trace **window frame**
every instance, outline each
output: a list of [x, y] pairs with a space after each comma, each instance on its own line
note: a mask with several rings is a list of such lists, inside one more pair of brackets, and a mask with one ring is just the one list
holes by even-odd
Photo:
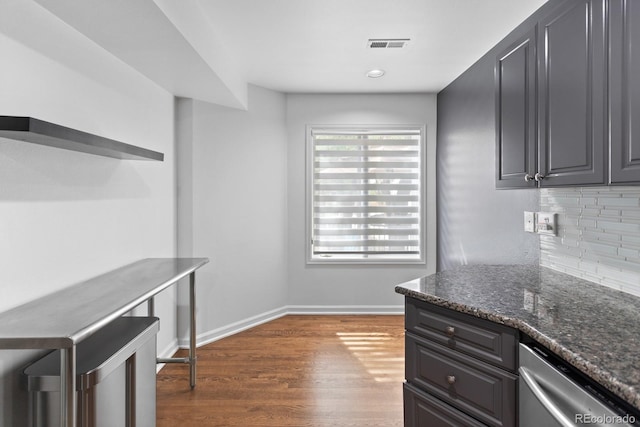
[[[305, 191], [305, 237], [306, 263], [310, 265], [330, 265], [351, 264], [374, 265], [427, 265], [426, 245], [427, 208], [426, 201], [426, 176], [427, 172], [426, 157], [426, 124], [384, 125], [375, 125], [306, 125], [306, 148], [305, 171], [306, 178]], [[420, 134], [419, 149], [420, 170], [419, 187], [419, 257], [401, 257], [389, 255], [359, 255], [322, 257], [313, 255], [313, 232], [314, 168], [314, 142], [313, 131], [337, 132], [358, 134], [377, 133], [384, 131], [394, 132], [405, 131], [416, 131]]]

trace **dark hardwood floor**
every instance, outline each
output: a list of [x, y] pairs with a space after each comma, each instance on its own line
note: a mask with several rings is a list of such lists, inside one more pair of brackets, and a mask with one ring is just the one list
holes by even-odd
[[383, 427], [403, 426], [402, 385], [404, 374], [404, 328], [402, 316], [296, 316], [290, 315], [198, 348], [197, 387], [192, 391], [188, 384], [188, 371], [185, 365], [167, 365], [158, 373], [157, 390], [157, 427], [184, 426], [241, 426], [245, 427], [330, 426], [378, 426]]

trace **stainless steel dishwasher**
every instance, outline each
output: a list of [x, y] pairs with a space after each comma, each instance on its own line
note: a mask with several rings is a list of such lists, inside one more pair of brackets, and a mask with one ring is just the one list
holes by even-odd
[[519, 427], [526, 427], [569, 427], [585, 425], [596, 426], [621, 426], [640, 425], [640, 411], [621, 401], [593, 381], [579, 373], [572, 367], [549, 351], [533, 343], [520, 344], [519, 355], [520, 362], [519, 399]]

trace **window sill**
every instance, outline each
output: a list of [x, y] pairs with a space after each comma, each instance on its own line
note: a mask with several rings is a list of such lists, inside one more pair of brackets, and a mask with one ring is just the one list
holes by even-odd
[[384, 259], [380, 258], [364, 258], [360, 259], [352, 258], [326, 257], [328, 258], [315, 258], [307, 259], [306, 265], [426, 265], [426, 259], [398, 259], [388, 258]]

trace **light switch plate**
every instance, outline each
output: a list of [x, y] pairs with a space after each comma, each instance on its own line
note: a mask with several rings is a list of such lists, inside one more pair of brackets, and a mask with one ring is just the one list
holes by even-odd
[[535, 213], [533, 212], [529, 212], [525, 211], [524, 214], [524, 231], [526, 232], [535, 233]]

